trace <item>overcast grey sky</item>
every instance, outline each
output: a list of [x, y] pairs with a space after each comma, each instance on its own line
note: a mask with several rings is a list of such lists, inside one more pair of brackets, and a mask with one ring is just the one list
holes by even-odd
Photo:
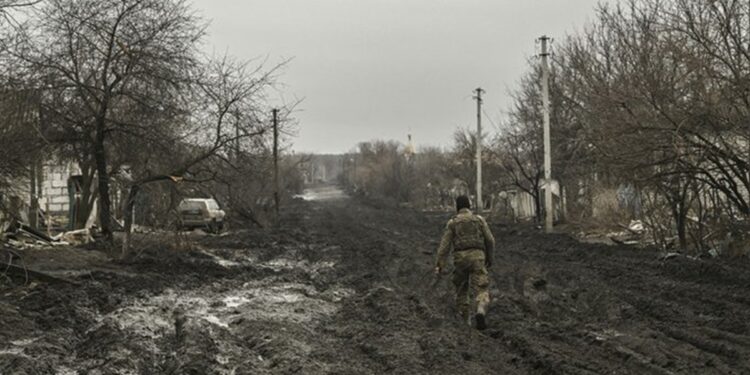
[[296, 115], [300, 122], [299, 133], [293, 141], [297, 152], [341, 153], [352, 149], [358, 142], [376, 139], [394, 139], [405, 142], [408, 133], [412, 134], [417, 145], [450, 146], [453, 131], [459, 126], [475, 126], [475, 105], [471, 98], [473, 89], [480, 86], [486, 90], [485, 108], [491, 119], [483, 121], [491, 130], [509, 104], [508, 91], [516, 84], [526, 68], [526, 60], [537, 52], [536, 38], [544, 34], [560, 39], [582, 28], [593, 19], [597, 0], [194, 0], [194, 7], [211, 21], [207, 48], [218, 53], [226, 52], [243, 59], [268, 56], [270, 63], [293, 57], [281, 80], [285, 85], [275, 100], [294, 101], [295, 97], [305, 98]]

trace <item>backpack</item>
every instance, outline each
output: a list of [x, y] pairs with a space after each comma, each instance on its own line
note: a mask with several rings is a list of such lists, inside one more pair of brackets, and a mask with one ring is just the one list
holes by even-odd
[[474, 215], [462, 215], [454, 218], [452, 227], [453, 235], [453, 243], [454, 251], [458, 251], [474, 249], [484, 250], [485, 246], [484, 235], [482, 229], [482, 223], [480, 218]]

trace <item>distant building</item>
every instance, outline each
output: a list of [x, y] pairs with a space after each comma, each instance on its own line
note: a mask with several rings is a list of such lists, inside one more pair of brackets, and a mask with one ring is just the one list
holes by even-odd
[[403, 153], [405, 157], [407, 160], [411, 160], [416, 153], [415, 148], [412, 142], [412, 135], [408, 133], [408, 141], [404, 148]]
[[[514, 188], [500, 192], [497, 197], [494, 209], [500, 211], [501, 214], [510, 216], [515, 220], [533, 220], [536, 216], [536, 210], [534, 198], [531, 194], [518, 188]], [[555, 215], [555, 220], [559, 220], [563, 214], [565, 197], [561, 192], [560, 186], [557, 180], [553, 180], [551, 185]], [[540, 190], [540, 209], [544, 210], [545, 189], [547, 188], [547, 183], [542, 180]]]

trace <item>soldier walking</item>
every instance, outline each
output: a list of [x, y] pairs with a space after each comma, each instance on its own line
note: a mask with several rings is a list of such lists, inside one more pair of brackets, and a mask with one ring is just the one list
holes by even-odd
[[474, 296], [476, 304], [475, 320], [477, 329], [482, 330], [486, 328], [486, 314], [490, 299], [488, 290], [489, 280], [487, 269], [491, 266], [494, 247], [494, 238], [484, 218], [471, 212], [470, 199], [466, 196], [458, 196], [456, 200], [457, 213], [446, 225], [438, 251], [434, 272], [439, 275], [445, 267], [445, 260], [452, 247], [454, 265], [453, 280], [456, 290], [456, 306], [463, 320], [471, 325], [470, 309], [472, 304], [470, 293]]

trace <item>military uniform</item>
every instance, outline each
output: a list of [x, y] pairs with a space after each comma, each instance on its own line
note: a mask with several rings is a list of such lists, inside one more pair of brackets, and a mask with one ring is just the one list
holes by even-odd
[[470, 322], [469, 311], [471, 307], [470, 290], [474, 296], [477, 306], [477, 312], [483, 320], [490, 300], [488, 289], [489, 281], [487, 266], [491, 265], [494, 247], [494, 238], [484, 218], [478, 215], [474, 215], [468, 208], [462, 208], [447, 224], [443, 234], [437, 256], [436, 267], [440, 270], [444, 269], [446, 258], [452, 247], [454, 265], [453, 282], [456, 288], [456, 306], [463, 319]]

